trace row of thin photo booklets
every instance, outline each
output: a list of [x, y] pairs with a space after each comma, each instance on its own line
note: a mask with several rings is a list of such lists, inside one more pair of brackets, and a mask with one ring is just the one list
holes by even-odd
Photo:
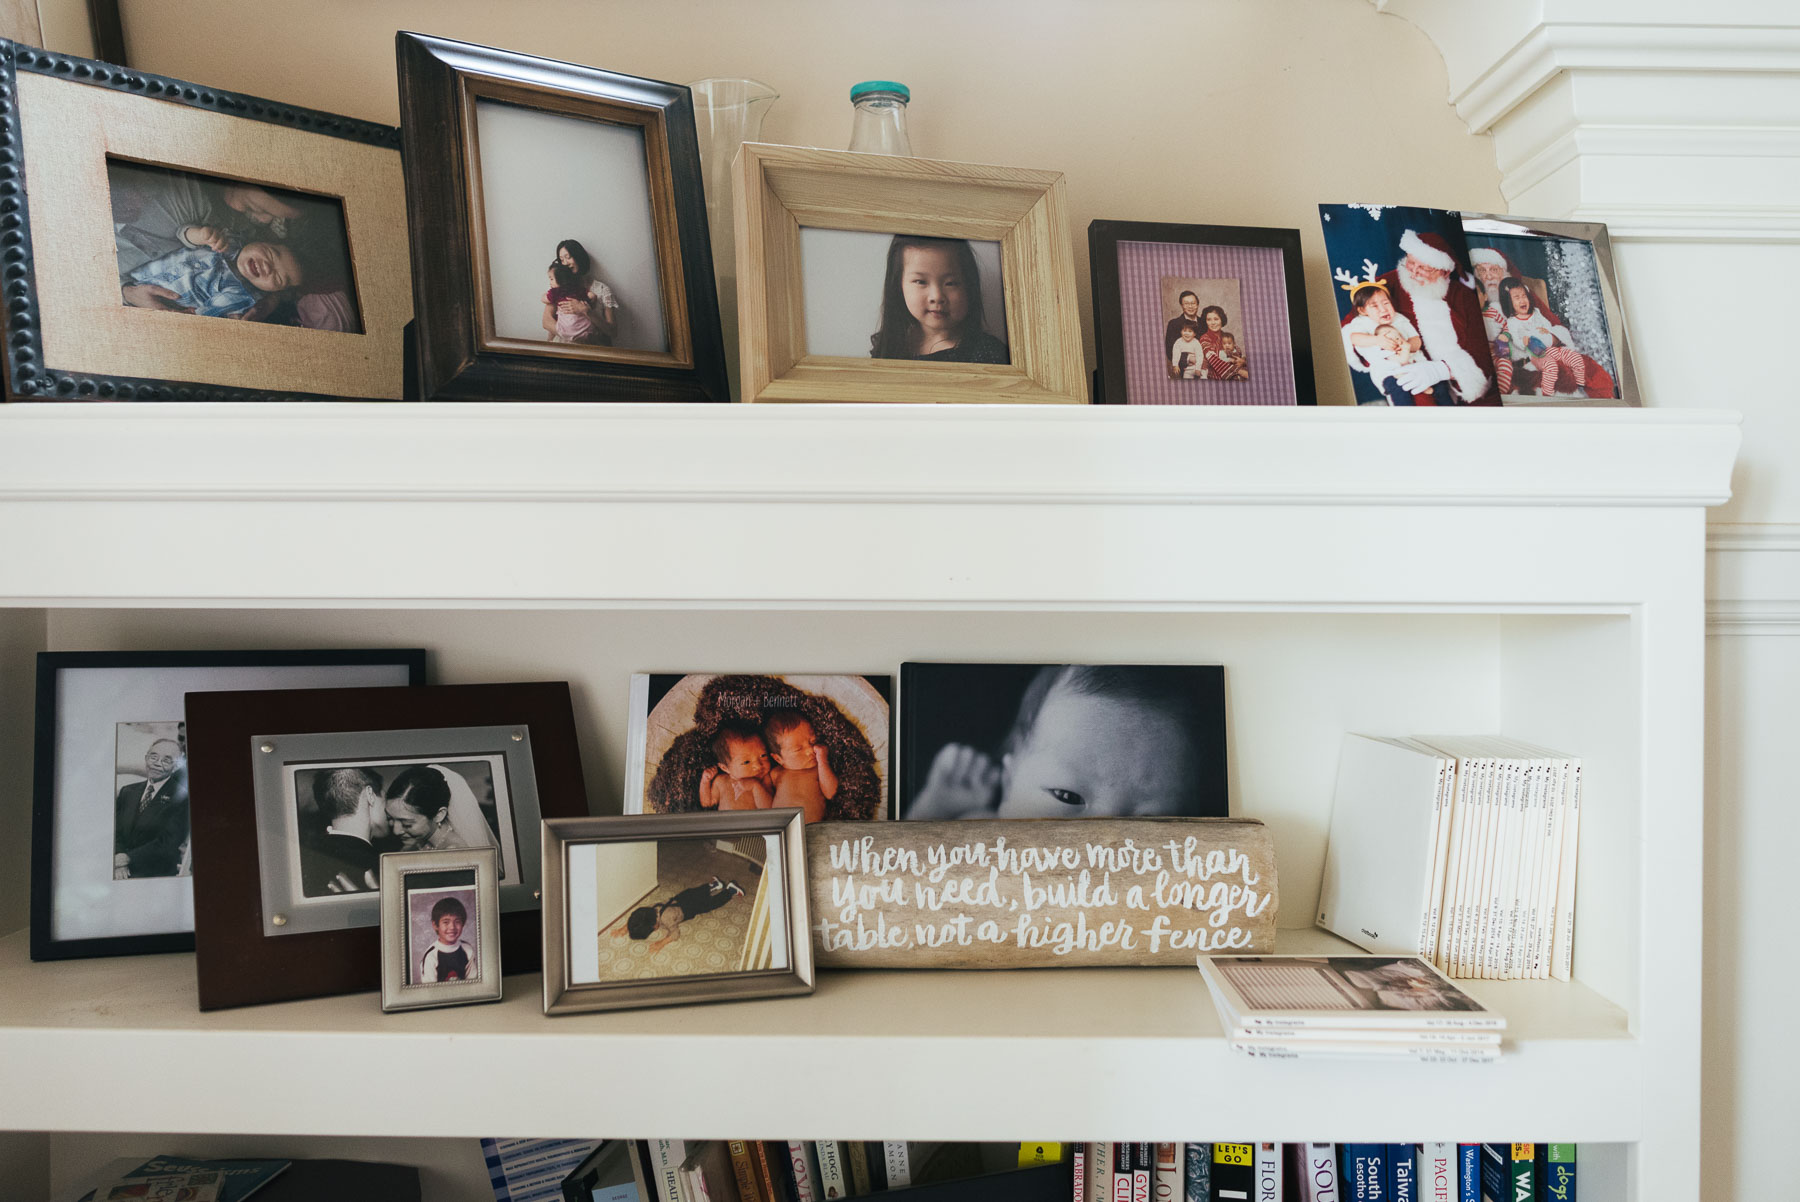
[[1386, 737], [1348, 734], [1341, 750], [1318, 913], [1318, 925], [1369, 951], [1421, 956], [1453, 978], [1571, 979], [1582, 772], [1579, 758], [1500, 736]]
[[1097, 1143], [1075, 1145], [1073, 1202], [1140, 1202], [1144, 1200], [1194, 1202], [1577, 1202], [1577, 1150], [1574, 1144], [1515, 1143], [1511, 1144], [1437, 1143], [1408, 1144], [1258, 1143]]

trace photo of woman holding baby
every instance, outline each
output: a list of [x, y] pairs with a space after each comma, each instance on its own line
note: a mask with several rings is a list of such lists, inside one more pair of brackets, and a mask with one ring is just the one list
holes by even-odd
[[807, 822], [875, 819], [885, 817], [890, 678], [865, 676], [679, 675], [634, 676], [628, 778], [641, 790], [626, 798], [625, 813], [717, 812], [790, 808], [802, 810]]

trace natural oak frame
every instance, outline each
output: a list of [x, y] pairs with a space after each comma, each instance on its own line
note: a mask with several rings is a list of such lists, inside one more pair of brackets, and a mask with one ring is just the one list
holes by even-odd
[[[415, 295], [421, 392], [427, 399], [721, 401], [729, 400], [691, 95], [684, 87], [452, 40], [400, 32], [396, 39]], [[495, 332], [476, 111], [479, 101], [503, 103], [565, 117], [638, 128], [644, 138], [661, 309], [670, 349], [659, 352], [502, 337]]]
[[[745, 402], [798, 401], [1087, 403], [1087, 380], [1075, 301], [1076, 291], [1063, 178], [1060, 172], [747, 143], [734, 163], [734, 211], [737, 248], [742, 396]], [[1010, 365], [883, 360], [807, 354], [800, 266], [800, 227], [1000, 241]]]

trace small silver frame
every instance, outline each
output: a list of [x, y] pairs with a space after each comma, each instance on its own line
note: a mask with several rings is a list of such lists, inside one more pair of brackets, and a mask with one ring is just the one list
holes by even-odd
[[[497, 1001], [502, 997], [500, 946], [500, 912], [498, 878], [499, 849], [490, 847], [383, 853], [381, 857], [380, 932], [382, 967], [382, 1006], [383, 1012]], [[475, 960], [480, 970], [474, 980], [448, 982], [408, 983], [414, 948], [409, 947], [408, 879], [471, 870], [476, 893]]]
[[1625, 320], [1608, 230], [1604, 223], [1548, 220], [1466, 211], [1459, 212], [1464, 232], [1522, 238], [1569, 239], [1591, 243], [1595, 254], [1605, 314], [1614, 345], [1619, 398], [1534, 397], [1510, 395], [1502, 400], [1506, 406], [1599, 407], [1640, 407], [1642, 403]]
[[[812, 993], [814, 985], [803, 813], [796, 808], [738, 812], [552, 819], [544, 820], [542, 837], [544, 1013], [548, 1016], [594, 1011], [709, 1002]], [[735, 839], [753, 836], [776, 836], [781, 862], [765, 866], [765, 879], [780, 882], [789, 965], [781, 968], [599, 983], [572, 983], [569, 854], [574, 847], [597, 843], [624, 843], [703, 838]]]

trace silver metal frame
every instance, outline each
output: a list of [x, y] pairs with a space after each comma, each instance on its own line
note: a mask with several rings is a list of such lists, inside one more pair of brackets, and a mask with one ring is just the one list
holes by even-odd
[[1507, 397], [1502, 403], [1513, 406], [1542, 405], [1561, 407], [1597, 407], [1642, 406], [1607, 228], [1604, 223], [1544, 220], [1465, 211], [1459, 213], [1464, 231], [1510, 237], [1572, 239], [1588, 242], [1594, 247], [1607, 321], [1613, 339], [1620, 395], [1619, 399]]
[[[380, 924], [382, 972], [382, 1008], [384, 1012], [496, 1001], [502, 998], [498, 872], [499, 850], [493, 847], [386, 853], [381, 857]], [[476, 939], [477, 980], [408, 984], [411, 950], [406, 946], [409, 927], [405, 881], [408, 875], [472, 869], [477, 893]]]
[[[814, 984], [803, 815], [798, 808], [760, 811], [554, 819], [544, 821], [542, 838], [544, 1014], [550, 1015], [812, 993]], [[735, 838], [778, 835], [782, 862], [772, 867], [787, 895], [783, 898], [789, 954], [787, 968], [592, 984], [570, 983], [571, 937], [567, 889], [569, 848], [584, 844], [658, 841], [675, 838]]]

